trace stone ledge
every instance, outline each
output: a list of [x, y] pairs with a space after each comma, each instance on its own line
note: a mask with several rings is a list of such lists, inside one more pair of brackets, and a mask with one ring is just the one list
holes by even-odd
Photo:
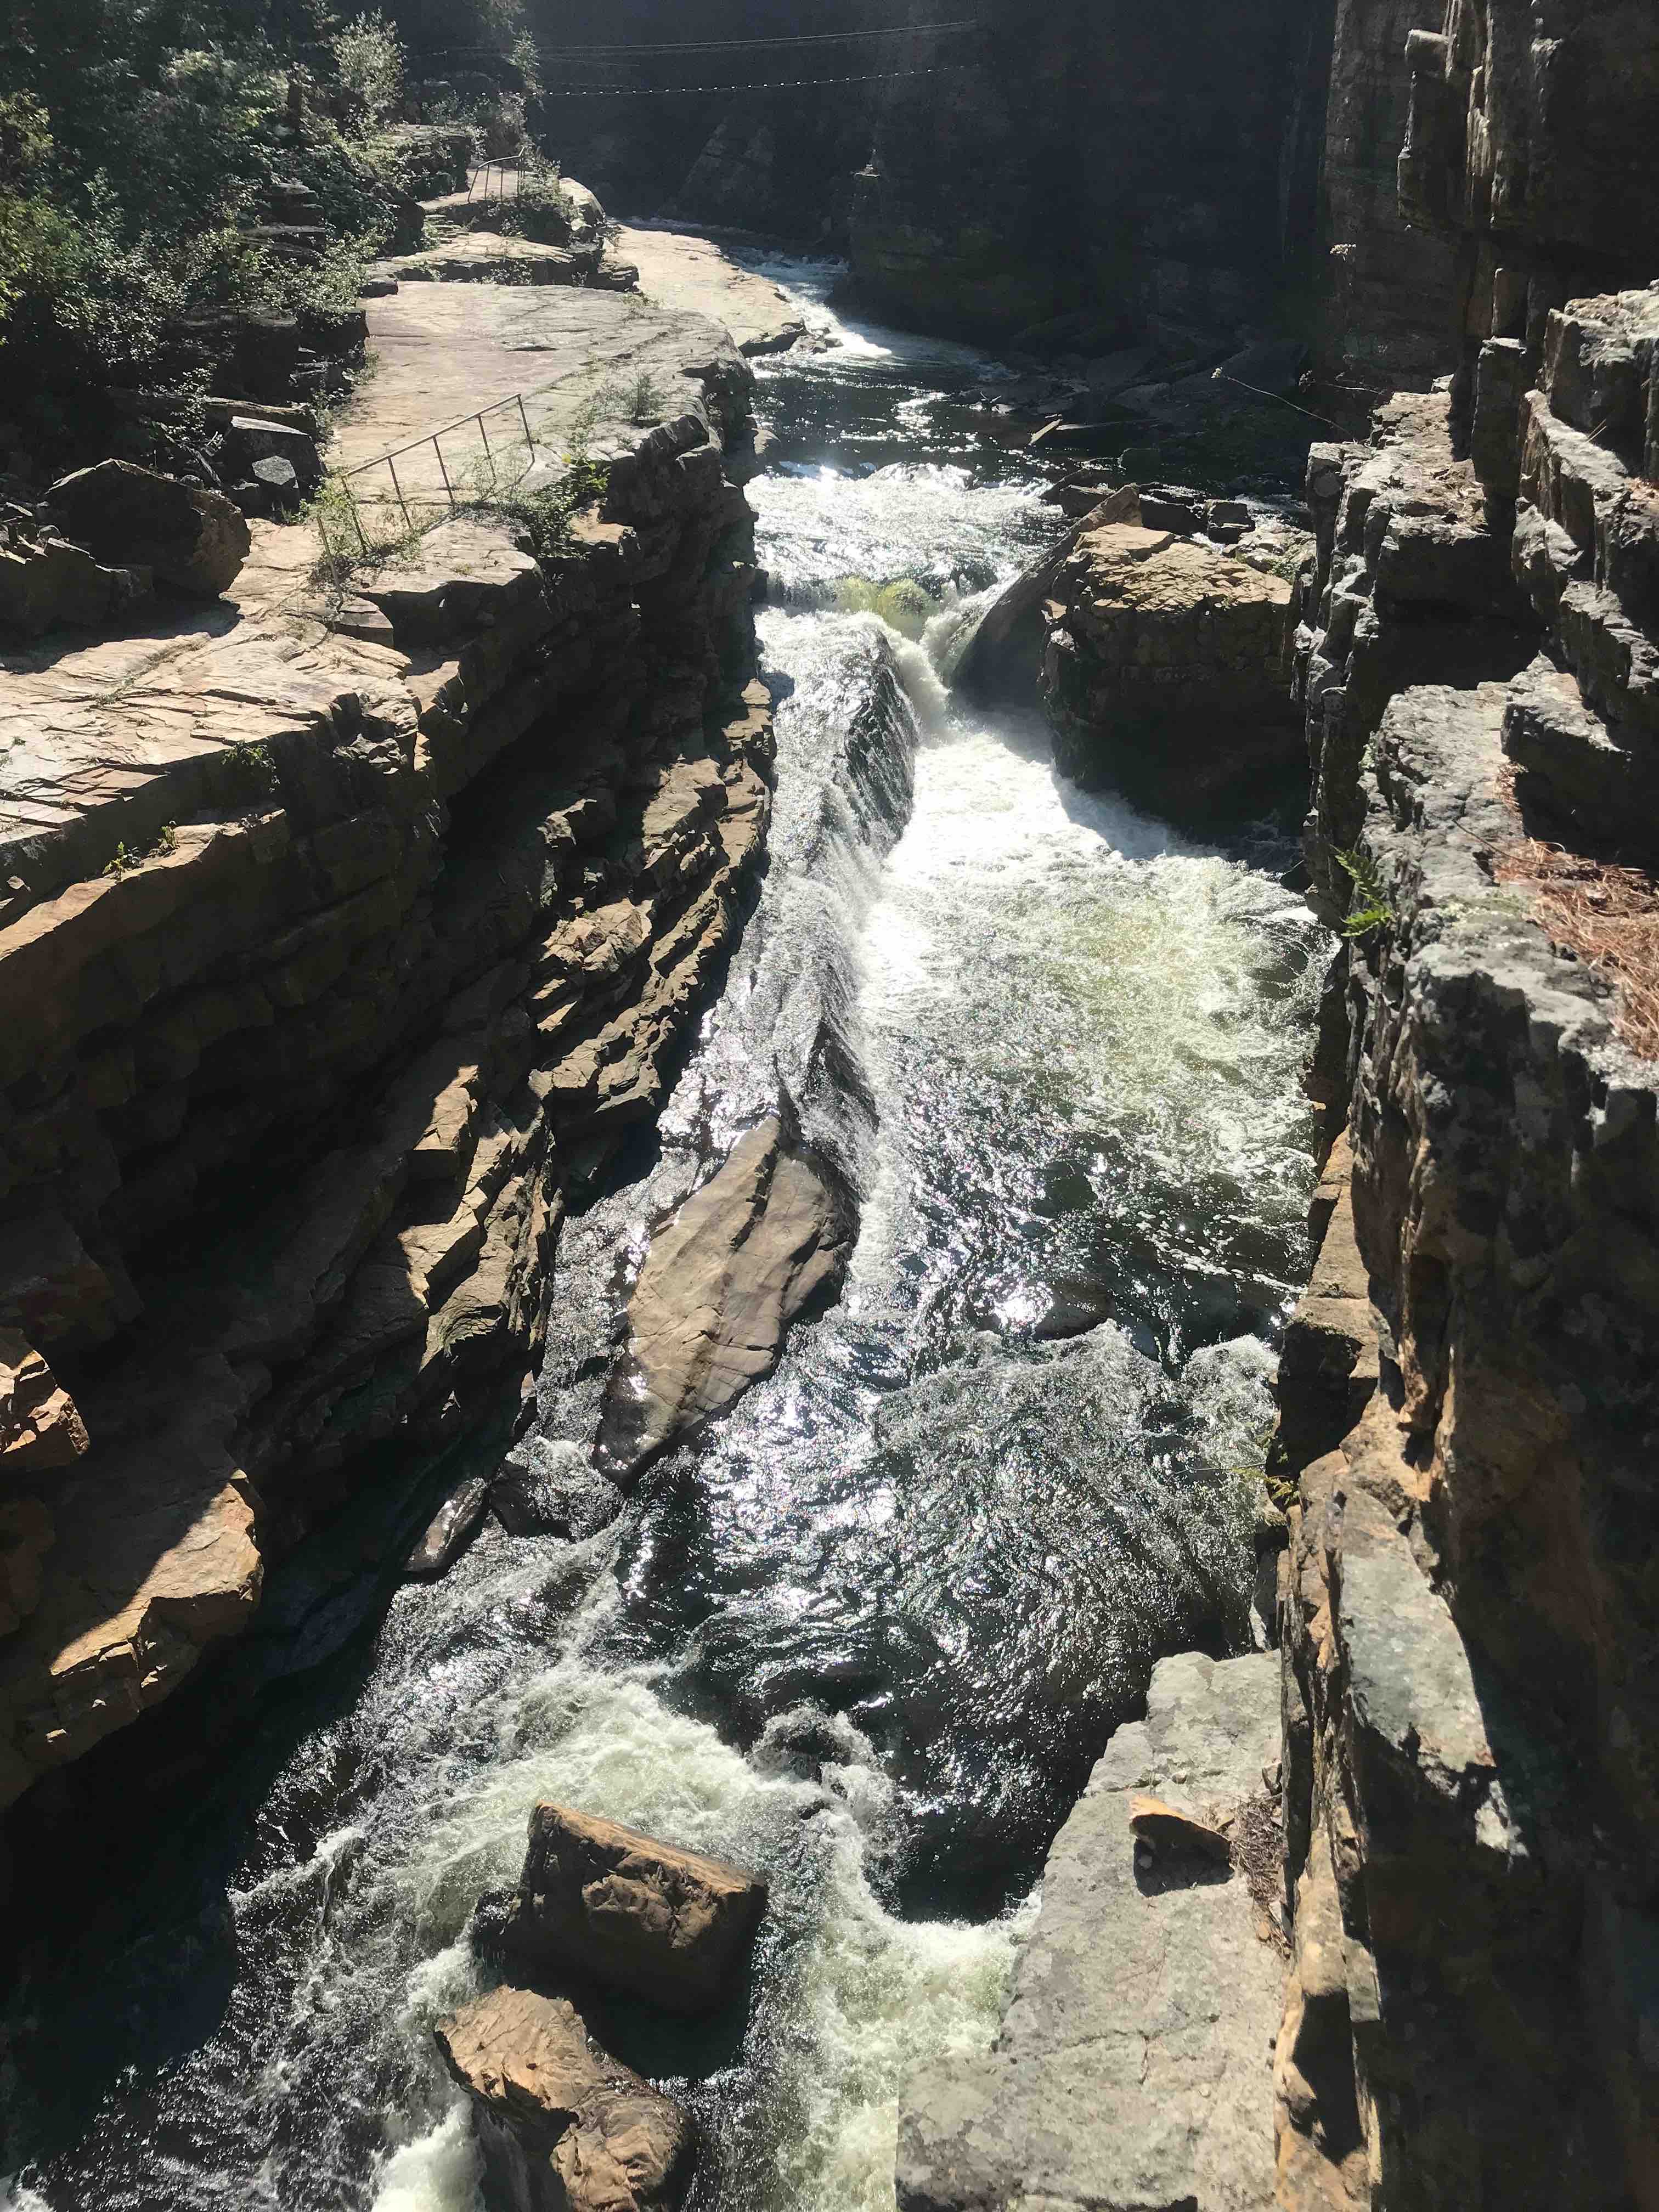
[[994, 2051], [980, 2061], [934, 2067], [910, 2081], [901, 2107], [897, 2187], [900, 2212], [994, 2212], [994, 2208], [1121, 2208], [1123, 2212], [1264, 2212], [1273, 2199], [1273, 2158], [1267, 2128], [1270, 2054], [1285, 1965], [1275, 1942], [1262, 1938], [1243, 1872], [1176, 1856], [1139, 1868], [1129, 1818], [1133, 1797], [1146, 1792], [1215, 1820], [1231, 1816], [1235, 1839], [1246, 1802], [1261, 1798], [1279, 1751], [1279, 1668], [1273, 1654], [1218, 1662], [1189, 1653], [1160, 1663], [1152, 1675], [1146, 1721], [1117, 1731], [1049, 1855], [1038, 1923], [1017, 1969], [1013, 1996]]

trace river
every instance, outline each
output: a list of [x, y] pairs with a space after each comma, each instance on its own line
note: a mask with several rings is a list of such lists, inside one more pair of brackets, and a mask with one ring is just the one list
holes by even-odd
[[[1272, 1342], [1304, 1266], [1312, 1127], [1298, 1091], [1322, 939], [1279, 876], [1295, 852], [1272, 824], [1205, 848], [1056, 777], [1041, 727], [956, 713], [937, 672], [969, 607], [1056, 532], [1028, 463], [945, 394], [989, 370], [966, 350], [848, 325], [824, 305], [827, 271], [787, 268], [821, 349], [763, 366], [761, 406], [776, 441], [751, 491], [769, 583], [763, 655], [783, 689], [772, 857], [754, 913], [653, 1143], [624, 1159], [565, 1226], [537, 1436], [591, 1444], [628, 1285], [652, 1230], [783, 1092], [859, 1194], [861, 1228], [844, 1294], [704, 1443], [659, 1462], [613, 1527], [580, 1544], [486, 1532], [441, 1583], [407, 1587], [253, 1725], [193, 1818], [36, 1955], [8, 2015], [0, 2087], [17, 2207], [64, 2212], [473, 2212], [478, 2183], [465, 2110], [435, 2061], [430, 2025], [479, 1985], [465, 1925], [480, 1893], [515, 1875], [531, 1802], [547, 1795], [764, 1868], [772, 1894], [747, 2014], [687, 2034], [621, 2006], [599, 2024], [619, 2049], [691, 2103], [701, 2126], [698, 2212], [884, 2212], [900, 2081], [916, 2060], [988, 2045], [1031, 1914], [1044, 1850], [1115, 1724], [1134, 1714], [1158, 1656], [1248, 1645], [1251, 1464], [1270, 1413]], [[904, 598], [905, 637], [868, 607], [901, 579], [928, 594]]]

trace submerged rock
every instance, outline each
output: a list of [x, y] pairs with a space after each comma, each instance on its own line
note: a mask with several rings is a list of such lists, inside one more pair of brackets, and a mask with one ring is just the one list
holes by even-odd
[[477, 2001], [436, 2027], [436, 2044], [453, 2077], [469, 2096], [493, 2199], [520, 2212], [657, 2212], [677, 2203], [689, 2178], [693, 2150], [692, 2123], [684, 2109], [595, 2045], [570, 2003], [507, 1986]]
[[573, 1443], [536, 1437], [522, 1447], [524, 1460], [504, 1466], [490, 1487], [490, 1506], [501, 1525], [514, 1536], [556, 1535], [580, 1542], [615, 1520], [623, 1501], [617, 1487], [592, 1468], [585, 1449]]
[[580, 1970], [679, 2012], [702, 2012], [721, 2002], [741, 1974], [767, 1899], [764, 1880], [733, 1864], [687, 1851], [594, 1815], [544, 1802], [532, 1812], [527, 1856], [501, 1941], [507, 1954], [541, 1967]]
[[629, 1357], [611, 1377], [601, 1437], [601, 1460], [622, 1479], [636, 1472], [674, 1439], [725, 1410], [775, 1365], [788, 1322], [840, 1282], [850, 1246], [849, 1211], [817, 1162], [793, 1146], [780, 1120], [772, 1117], [744, 1137], [721, 1170], [654, 1238], [631, 1301]]
[[444, 1504], [410, 1554], [404, 1571], [413, 1577], [428, 1577], [441, 1575], [453, 1564], [477, 1530], [490, 1504], [490, 1486], [484, 1479], [474, 1477], [465, 1481]]

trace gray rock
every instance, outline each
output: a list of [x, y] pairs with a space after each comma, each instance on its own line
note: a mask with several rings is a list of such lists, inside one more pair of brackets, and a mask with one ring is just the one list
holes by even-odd
[[301, 489], [309, 494], [321, 479], [322, 467], [315, 441], [302, 429], [264, 417], [240, 415], [234, 416], [224, 433], [223, 453], [226, 468], [234, 475], [255, 475], [257, 463], [278, 457], [290, 464]]
[[1194, 2212], [1261, 2212], [1273, 2202], [1273, 2158], [1267, 2122], [1269, 2041], [1279, 2015], [1283, 1960], [1260, 1935], [1244, 1874], [1178, 1853], [1138, 1869], [1130, 1813], [1138, 1793], [1150, 1790], [1220, 1821], [1262, 1793], [1262, 1771], [1279, 1753], [1278, 1660], [1270, 1653], [1219, 1663], [1193, 1653], [1162, 1663], [1152, 1675], [1146, 1721], [1117, 1731], [1049, 1855], [1038, 1923], [1017, 1969], [1013, 1998], [993, 2053], [980, 2060], [938, 2063], [912, 2078], [902, 2100], [897, 2168], [900, 2212], [980, 2212], [1005, 2204], [1185, 2209]]
[[132, 463], [112, 459], [58, 480], [47, 493], [42, 509], [71, 541], [84, 545], [102, 561], [150, 568], [156, 580], [191, 594], [216, 597], [235, 580], [252, 544], [246, 521], [228, 499], [215, 490], [189, 486]]
[[483, 1478], [471, 1478], [464, 1482], [440, 1510], [407, 1561], [405, 1571], [413, 1577], [433, 1578], [445, 1572], [460, 1554], [480, 1526], [490, 1502], [490, 1486]]
[[772, 1119], [748, 1133], [718, 1173], [653, 1239], [629, 1306], [629, 1352], [609, 1385], [600, 1440], [600, 1463], [625, 1481], [678, 1437], [717, 1416], [775, 1366], [788, 1322], [838, 1285], [850, 1248], [851, 1220], [845, 1203], [822, 1166], [792, 1145], [780, 1120]]

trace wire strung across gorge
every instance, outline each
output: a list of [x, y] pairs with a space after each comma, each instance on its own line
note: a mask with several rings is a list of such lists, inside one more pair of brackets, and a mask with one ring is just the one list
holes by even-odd
[[[635, 43], [566, 46], [537, 41], [538, 59], [560, 63], [617, 60], [758, 50], [845, 46], [878, 38], [920, 38], [975, 31], [984, 27], [977, 19], [962, 19], [934, 24], [878, 27], [861, 30], [814, 33], [787, 33], [738, 39], [645, 44]], [[477, 43], [466, 46], [435, 47], [424, 50], [434, 57], [498, 56], [498, 50]]]
[[659, 87], [602, 85], [546, 89], [537, 96], [544, 101], [562, 99], [700, 96], [714, 94], [757, 93], [821, 86], [851, 85], [969, 72], [971, 64], [943, 64], [928, 68], [794, 80], [765, 80], [751, 83]]

